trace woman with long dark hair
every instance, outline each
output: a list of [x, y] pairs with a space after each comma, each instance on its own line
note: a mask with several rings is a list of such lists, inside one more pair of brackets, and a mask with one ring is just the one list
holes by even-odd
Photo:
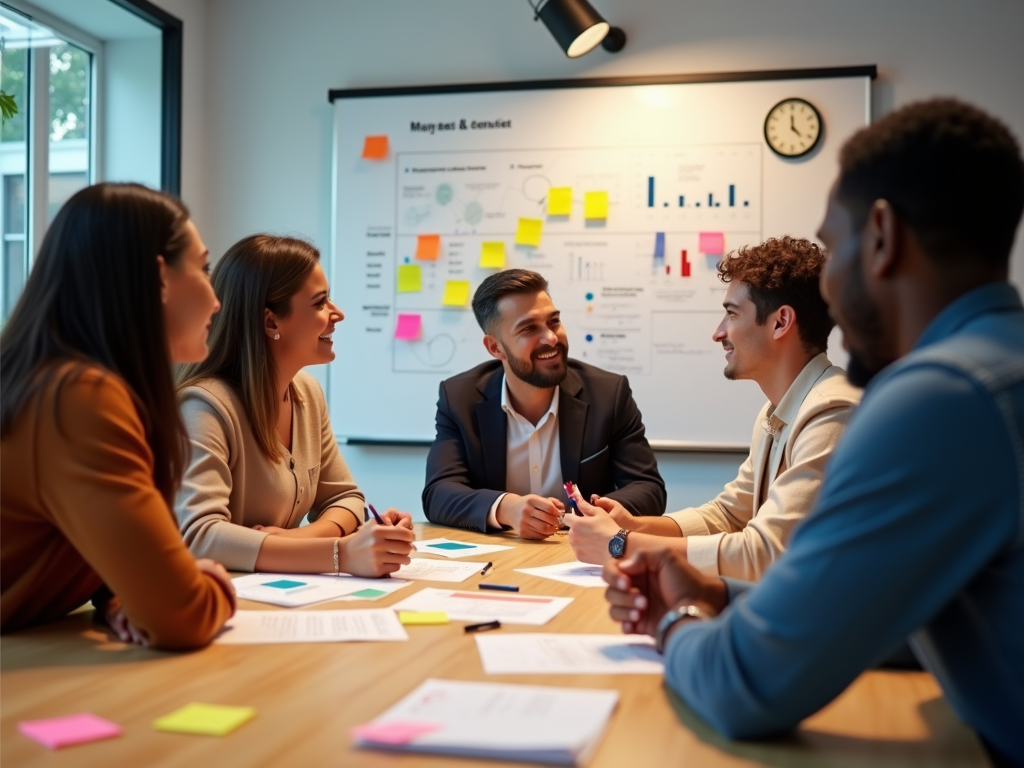
[[235, 610], [234, 591], [222, 566], [210, 560], [195, 561], [181, 540], [170, 508], [188, 455], [174, 389], [172, 363], [196, 362], [206, 357], [209, 322], [219, 306], [208, 279], [208, 252], [181, 201], [136, 184], [99, 184], [77, 192], [57, 214], [46, 235], [22, 295], [0, 336], [0, 460], [3, 482], [0, 491], [0, 628], [5, 632], [62, 616], [90, 599], [122, 639], [169, 649], [195, 648], [209, 642]]
[[[184, 537], [195, 556], [214, 557], [233, 570], [296, 573], [345, 572], [367, 577], [389, 574], [408, 563], [414, 537], [409, 514], [390, 509], [383, 513], [384, 525], [362, 526], [365, 501], [340, 454], [320, 386], [301, 368], [334, 360], [333, 331], [344, 315], [329, 299], [327, 282], [315, 247], [299, 239], [255, 234], [233, 245], [215, 267], [212, 282], [223, 307], [211, 326], [209, 358], [185, 369], [181, 375], [182, 409], [193, 452], [174, 508]], [[309, 525], [299, 527], [308, 512]]]

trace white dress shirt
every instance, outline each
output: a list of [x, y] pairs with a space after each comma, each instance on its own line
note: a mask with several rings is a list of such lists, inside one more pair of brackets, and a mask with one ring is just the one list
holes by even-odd
[[[555, 388], [549, 408], [535, 425], [516, 411], [511, 402], [507, 379], [503, 376], [501, 402], [507, 421], [506, 468], [506, 491], [520, 495], [534, 494], [546, 497], [561, 498], [564, 494], [562, 487], [558, 417], [559, 387]], [[493, 502], [488, 515], [488, 527], [501, 528], [495, 515], [504, 493]]]

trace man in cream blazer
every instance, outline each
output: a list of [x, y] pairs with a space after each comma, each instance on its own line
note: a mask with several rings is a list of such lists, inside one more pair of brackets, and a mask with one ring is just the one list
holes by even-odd
[[754, 423], [750, 453], [733, 481], [711, 502], [655, 518], [635, 518], [613, 500], [596, 496], [579, 504], [585, 517], [564, 516], [573, 549], [580, 561], [596, 563], [644, 549], [671, 548], [685, 555], [690, 563], [705, 573], [756, 581], [785, 550], [792, 530], [810, 510], [818, 492], [824, 469], [861, 393], [847, 382], [844, 370], [831, 364], [824, 352], [833, 323], [817, 286], [825, 256], [819, 247], [809, 241], [785, 237], [741, 250], [719, 263], [720, 278], [729, 285], [723, 304], [726, 314], [713, 336], [726, 352], [725, 378], [755, 380], [768, 399]]

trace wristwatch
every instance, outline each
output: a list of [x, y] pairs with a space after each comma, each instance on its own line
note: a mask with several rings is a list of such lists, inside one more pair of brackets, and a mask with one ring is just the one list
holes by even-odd
[[666, 638], [670, 630], [679, 622], [685, 619], [692, 618], [704, 621], [710, 617], [696, 605], [690, 604], [681, 606], [667, 612], [658, 623], [655, 636], [656, 640], [656, 650], [663, 655]]
[[631, 531], [620, 528], [617, 534], [610, 539], [608, 547], [609, 552], [613, 558], [620, 558], [625, 554], [627, 537]]

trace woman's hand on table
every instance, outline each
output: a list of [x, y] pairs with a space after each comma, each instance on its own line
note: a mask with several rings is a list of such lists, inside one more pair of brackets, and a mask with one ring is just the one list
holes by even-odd
[[356, 576], [377, 577], [391, 574], [410, 563], [410, 554], [414, 548], [415, 535], [410, 526], [398, 525], [374, 525], [363, 525], [358, 531], [340, 540], [341, 554], [340, 566], [342, 571]]
[[411, 514], [407, 512], [398, 510], [394, 508], [388, 508], [385, 512], [381, 513], [381, 517], [386, 525], [400, 527], [412, 530], [413, 524]]

